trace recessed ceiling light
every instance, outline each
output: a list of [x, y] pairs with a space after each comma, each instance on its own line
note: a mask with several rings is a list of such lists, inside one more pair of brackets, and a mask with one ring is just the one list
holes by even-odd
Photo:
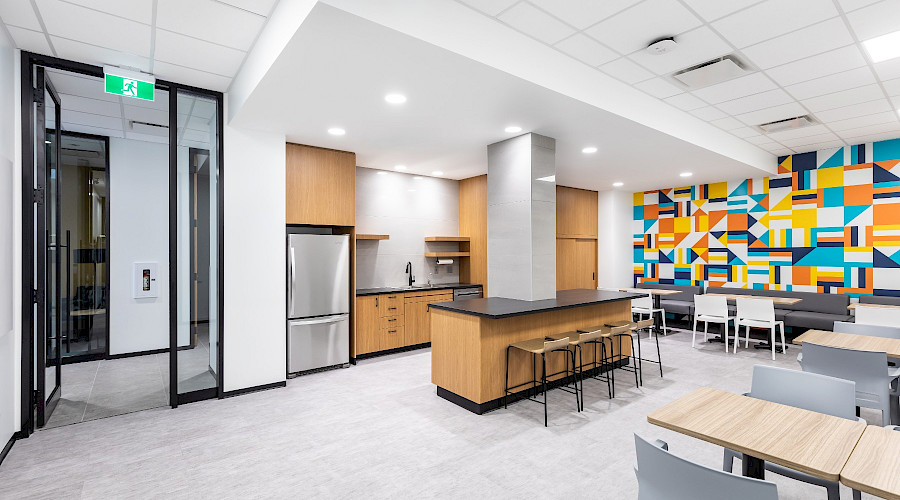
[[408, 192], [414, 192], [417, 190], [413, 189], [408, 189]]
[[887, 34], [862, 42], [874, 63], [900, 57], [900, 31]]
[[377, 175], [387, 175], [388, 172], [383, 171], [379, 171], [378, 170]]
[[598, 148], [597, 147], [589, 146], [591, 147], [586, 147], [582, 149], [582, 152], [586, 154], [591, 154], [597, 152]]
[[690, 172], [684, 172], [680, 174], [680, 177], [688, 177], [692, 176], [692, 173]]
[[522, 131], [522, 128], [518, 126], [508, 126], [503, 130], [508, 133], [517, 133]]
[[407, 100], [406, 95], [395, 93], [385, 95], [385, 101], [391, 104], [404, 104]]
[[332, 135], [339, 136], [343, 136], [347, 132], [343, 129], [338, 127], [333, 127], [328, 129], [328, 133]]
[[548, 182], [555, 182], [555, 175], [549, 175], [551, 176], [540, 177], [542, 178], [537, 178], [536, 180]]
[[404, 165], [396, 165], [394, 168], [395, 170], [400, 171], [406, 171], [407, 169], [408, 168]]
[[614, 185], [612, 186], [617, 187], [621, 187], [625, 184], [622, 182], [616, 182], [612, 184]]
[[434, 176], [442, 176], [445, 174], [441, 171], [433, 171], [432, 174]]

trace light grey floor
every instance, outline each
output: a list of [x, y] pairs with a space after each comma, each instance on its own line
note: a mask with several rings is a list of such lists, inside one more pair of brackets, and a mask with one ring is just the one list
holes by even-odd
[[[0, 498], [302, 498], [306, 497], [445, 498], [637, 498], [637, 485], [633, 470], [633, 433], [668, 441], [673, 452], [712, 467], [721, 467], [722, 448], [647, 424], [646, 414], [702, 385], [740, 393], [749, 389], [751, 369], [755, 362], [797, 368], [795, 347], [772, 363], [768, 352], [751, 349], [725, 355], [723, 344], [707, 344], [692, 350], [688, 332], [661, 338], [666, 373], [663, 380], [648, 367], [640, 390], [623, 371], [617, 378], [617, 399], [608, 401], [602, 382], [586, 382], [586, 411], [576, 414], [573, 396], [560, 391], [550, 392], [550, 428], [542, 427], [542, 406], [526, 401], [479, 417], [437, 397], [430, 381], [430, 352], [425, 350], [367, 360], [354, 367], [289, 379], [287, 388], [181, 406], [174, 410], [161, 408], [44, 431], [16, 443], [0, 470]], [[824, 490], [769, 474], [778, 485], [781, 499], [824, 498]], [[874, 423], [878, 416], [866, 410], [862, 415]], [[645, 355], [653, 345], [644, 340]]]

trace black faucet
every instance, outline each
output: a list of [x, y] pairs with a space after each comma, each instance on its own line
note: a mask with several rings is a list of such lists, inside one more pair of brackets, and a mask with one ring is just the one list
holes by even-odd
[[414, 282], [416, 281], [413, 275], [411, 262], [408, 262], [406, 266], [406, 270], [405, 271], [408, 275], [408, 286], [412, 287]]

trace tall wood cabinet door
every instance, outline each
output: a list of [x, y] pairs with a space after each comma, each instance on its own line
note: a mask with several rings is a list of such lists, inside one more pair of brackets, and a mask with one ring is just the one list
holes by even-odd
[[557, 284], [557, 290], [565, 290], [577, 288], [576, 271], [577, 264], [576, 251], [576, 240], [569, 238], [557, 238], [557, 256], [556, 254], [557, 268], [556, 276]]
[[380, 314], [379, 307], [381, 304], [380, 296], [375, 295], [373, 296], [367, 296], [357, 297], [356, 302], [356, 331], [354, 343], [356, 348], [354, 352], [358, 355], [379, 351]]
[[579, 239], [574, 242], [575, 252], [575, 288], [597, 289], [597, 241], [590, 239]]

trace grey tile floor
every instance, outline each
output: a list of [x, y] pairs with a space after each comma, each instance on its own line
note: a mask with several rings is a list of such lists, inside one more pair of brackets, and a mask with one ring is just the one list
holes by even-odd
[[[603, 383], [586, 383], [585, 411], [577, 414], [570, 394], [553, 390], [550, 395], [550, 427], [543, 428], [541, 406], [524, 401], [479, 417], [437, 397], [430, 381], [430, 351], [424, 350], [366, 360], [354, 367], [313, 374], [289, 380], [287, 388], [181, 406], [174, 410], [161, 408], [42, 431], [17, 443], [0, 469], [0, 498], [301, 498], [305, 497], [444, 498], [637, 498], [637, 484], [633, 470], [633, 433], [668, 441], [673, 452], [712, 467], [721, 467], [722, 451], [719, 447], [647, 424], [646, 414], [702, 385], [735, 392], [748, 391], [752, 366], [758, 363], [797, 368], [795, 347], [771, 362], [769, 352], [740, 348], [737, 354], [725, 354], [723, 344], [706, 344], [692, 350], [689, 333], [681, 332], [661, 338], [665, 379], [647, 368], [643, 387], [638, 390], [628, 376], [617, 377], [617, 399], [607, 400]], [[772, 475], [782, 499], [824, 498], [824, 490]], [[864, 411], [863, 416], [873, 423], [877, 415]], [[651, 350], [645, 339], [645, 354]]]

